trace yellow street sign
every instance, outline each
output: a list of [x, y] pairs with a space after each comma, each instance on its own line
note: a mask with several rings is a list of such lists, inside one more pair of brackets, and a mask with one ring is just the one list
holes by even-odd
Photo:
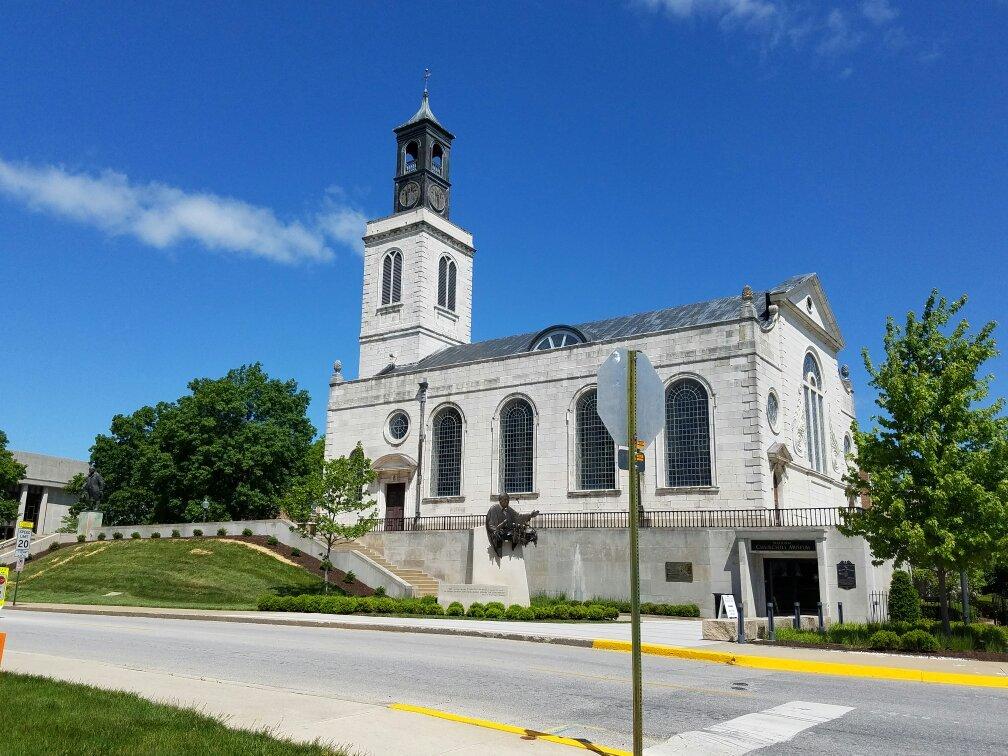
[[636, 448], [640, 450], [642, 450], [646, 448], [648, 444], [643, 440], [640, 439], [636, 440]]
[[30, 521], [20, 521], [17, 526], [24, 529], [32, 530], [34, 523]]

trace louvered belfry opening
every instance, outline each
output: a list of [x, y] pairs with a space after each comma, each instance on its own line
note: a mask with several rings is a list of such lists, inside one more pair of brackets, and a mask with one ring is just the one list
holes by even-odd
[[398, 250], [393, 250], [383, 258], [381, 304], [386, 305], [400, 302], [402, 290], [401, 284], [402, 274], [402, 253]]
[[439, 262], [438, 305], [454, 312], [456, 305], [456, 287], [457, 267], [455, 262], [449, 256], [442, 256]]

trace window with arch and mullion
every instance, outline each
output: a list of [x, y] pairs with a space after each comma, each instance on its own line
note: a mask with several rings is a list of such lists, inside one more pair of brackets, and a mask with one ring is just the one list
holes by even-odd
[[706, 389], [698, 380], [691, 378], [682, 378], [673, 382], [666, 391], [665, 400], [666, 485], [670, 488], [712, 486], [710, 402]]
[[456, 308], [456, 289], [457, 267], [455, 262], [449, 256], [442, 256], [439, 262], [438, 291], [438, 305], [449, 310], [454, 312]]
[[826, 436], [825, 432], [826, 420], [822, 375], [819, 365], [812, 353], [806, 353], [803, 364], [803, 391], [806, 432], [806, 452], [811, 468], [825, 474], [827, 469]]
[[455, 407], [446, 407], [436, 414], [432, 423], [431, 456], [431, 496], [437, 497], [461, 496], [462, 445], [463, 423], [461, 415]]
[[597, 409], [597, 390], [591, 389], [578, 398], [575, 408], [575, 454], [576, 482], [578, 490], [611, 490], [616, 488], [615, 473], [615, 446], [612, 438], [599, 416]]
[[398, 250], [392, 250], [385, 255], [382, 265], [381, 292], [381, 306], [401, 302], [402, 286], [402, 253]]
[[519, 397], [509, 401], [500, 412], [500, 493], [531, 493], [534, 489], [534, 412], [531, 405], [526, 399]]

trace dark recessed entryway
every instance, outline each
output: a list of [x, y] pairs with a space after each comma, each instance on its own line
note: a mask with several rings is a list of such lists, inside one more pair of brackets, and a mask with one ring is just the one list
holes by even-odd
[[774, 558], [764, 558], [764, 575], [766, 600], [774, 602], [776, 615], [793, 613], [794, 602], [800, 602], [801, 614], [817, 614], [820, 597], [819, 586], [818, 563], [816, 559]]

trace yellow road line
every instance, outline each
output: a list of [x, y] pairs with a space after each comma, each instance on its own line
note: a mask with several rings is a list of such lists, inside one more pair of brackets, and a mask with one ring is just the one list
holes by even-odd
[[[852, 663], [815, 661], [778, 657], [766, 657], [655, 644], [642, 644], [642, 653], [698, 661], [704, 661], [751, 668], [804, 673], [967, 686], [998, 688], [1008, 688], [1008, 677], [963, 673], [953, 673], [907, 668], [875, 666]], [[631, 642], [605, 639], [597, 639], [592, 642], [595, 649], [626, 652], [631, 650]]]
[[421, 714], [428, 716], [519, 735], [526, 739], [535, 740], [541, 740], [578, 748], [606, 756], [632, 756], [630, 752], [599, 745], [585, 739], [579, 739], [553, 735], [534, 730], [477, 718], [464, 716], [425, 707], [414, 706], [409, 704], [394, 703], [389, 705], [389, 709]]

